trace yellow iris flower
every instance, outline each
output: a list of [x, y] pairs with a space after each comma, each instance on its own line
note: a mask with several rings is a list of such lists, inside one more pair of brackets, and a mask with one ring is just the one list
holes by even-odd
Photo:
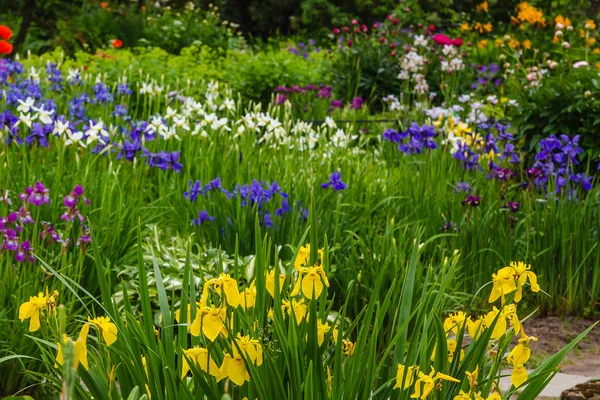
[[282, 300], [282, 313], [287, 313], [291, 315], [293, 311], [295, 318], [297, 324], [300, 324], [307, 314], [307, 307], [305, 303], [304, 304], [304, 299], [298, 300], [300, 301], [292, 300], [291, 302], [286, 300]]
[[[244, 336], [239, 333], [237, 334], [236, 342], [242, 352], [252, 363], [258, 366], [262, 365], [263, 359], [263, 349], [261, 345], [257, 339], [253, 339], [249, 336]], [[233, 346], [234, 358], [238, 355], [239, 352], [236, 346]]]
[[436, 386], [436, 382], [444, 380], [459, 383], [460, 381], [448, 375], [437, 372], [437, 374], [432, 366], [431, 372], [427, 375], [422, 372], [419, 372], [417, 380], [415, 384], [415, 392], [411, 396], [411, 398], [419, 398], [422, 400], [426, 399]]
[[493, 274], [493, 287], [488, 301], [491, 303], [501, 298], [503, 303], [505, 296], [514, 291], [516, 291], [514, 299], [515, 302], [519, 302], [522, 298], [522, 286], [529, 280], [532, 292], [539, 292], [540, 288], [538, 284], [536, 275], [530, 271], [530, 265], [520, 262], [511, 262], [509, 266], [502, 268], [495, 274]]
[[87, 348], [87, 336], [89, 332], [89, 324], [85, 323], [82, 327], [79, 336], [75, 342], [71, 341], [73, 340], [65, 334], [63, 337], [63, 343], [57, 343], [58, 347], [56, 358], [57, 364], [63, 365], [63, 346], [72, 343], [74, 347], [75, 353], [74, 367], [76, 371], [80, 363], [88, 371]]
[[322, 266], [315, 265], [315, 266], [308, 268], [302, 267], [300, 270], [298, 279], [294, 288], [292, 291], [291, 296], [295, 296], [299, 294], [301, 287], [303, 295], [311, 300], [319, 297], [323, 289], [323, 285], [329, 287], [329, 282], [323, 270]]
[[219, 369], [214, 361], [210, 356], [207, 349], [202, 347], [195, 346], [195, 347], [183, 351], [184, 355], [182, 358], [182, 371], [181, 378], [185, 377], [190, 370], [188, 359], [198, 368], [214, 376], [215, 376], [219, 373]]
[[[275, 290], [275, 270], [270, 270], [272, 271], [267, 272], [266, 277], [266, 283], [265, 281], [266, 288], [269, 294], [274, 298]], [[281, 274], [279, 274], [279, 285], [280, 291], [282, 287], [285, 279], [285, 275]]]
[[29, 301], [22, 304], [19, 309], [19, 318], [22, 323], [26, 319], [30, 319], [29, 330], [31, 332], [37, 331], [40, 327], [40, 315], [42, 311], [47, 307], [48, 297], [41, 292], [36, 296], [30, 296]]
[[88, 316], [88, 323], [93, 325], [101, 332], [104, 339], [108, 347], [109, 346], [114, 343], [117, 339], [118, 330], [115, 324], [110, 321], [110, 317], [105, 317], [103, 316], [92, 319]]
[[[397, 368], [396, 381], [396, 385], [395, 383], [394, 389], [398, 388], [407, 389], [414, 383], [416, 375], [419, 373], [419, 366], [414, 366], [408, 367], [408, 370], [403, 364], [399, 364]], [[404, 377], [406, 371], [406, 379]]]

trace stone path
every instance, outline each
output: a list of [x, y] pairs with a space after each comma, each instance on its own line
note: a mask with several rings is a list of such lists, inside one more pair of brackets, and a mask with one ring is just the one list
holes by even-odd
[[[544, 389], [538, 398], [560, 398], [561, 393], [565, 390], [572, 388], [577, 385], [593, 379], [593, 377], [563, 373], [557, 373], [548, 386]], [[508, 375], [500, 379], [500, 387], [503, 392], [509, 389], [511, 386], [510, 378], [511, 370], [505, 370], [502, 375]]]

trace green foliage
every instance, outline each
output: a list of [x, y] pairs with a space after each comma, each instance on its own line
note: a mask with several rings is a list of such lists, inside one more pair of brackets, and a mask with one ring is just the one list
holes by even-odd
[[[544, 80], [544, 84], [540, 88], [527, 91], [521, 91], [518, 98], [520, 106], [514, 116], [513, 121], [520, 128], [519, 132], [525, 139], [529, 146], [533, 147], [542, 139], [551, 135], [565, 134], [569, 136], [581, 135], [580, 143], [583, 149], [587, 150], [587, 155], [592, 161], [600, 156], [600, 135], [598, 131], [600, 107], [600, 74], [595, 67], [583, 67], [576, 70], [564, 70]], [[516, 91], [519, 87], [513, 87]]]

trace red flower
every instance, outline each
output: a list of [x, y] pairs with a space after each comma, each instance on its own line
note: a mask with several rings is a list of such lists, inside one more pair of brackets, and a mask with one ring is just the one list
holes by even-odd
[[343, 26], [343, 31], [346, 32], [350, 31], [349, 30], [349, 29], [346, 25], [344, 28]]
[[348, 40], [347, 42], [347, 46], [350, 47], [353, 45], [353, 41], [352, 40]]
[[367, 25], [363, 24], [361, 25], [361, 29], [363, 32], [367, 32], [368, 30], [368, 29]]
[[3, 40], [0, 40], [0, 54], [8, 54], [12, 53], [13, 48], [12, 44], [9, 43]]
[[396, 43], [391, 43], [390, 46], [391, 49], [395, 49], [396, 47]]
[[122, 40], [116, 39], [111, 42], [113, 48], [122, 48], [123, 44]]
[[435, 24], [434, 26], [433, 24], [429, 26], [428, 29], [430, 32], [436, 31], [435, 30]]
[[396, 17], [395, 19], [392, 20], [392, 24], [394, 25], [398, 25], [399, 21]]
[[439, 45], [450, 45], [452, 44], [452, 40], [447, 36], [442, 34], [437, 34], [433, 36], [433, 38], [434, 42]]
[[12, 31], [11, 30], [8, 26], [2, 25], [0, 25], [0, 39], [8, 40], [10, 39], [12, 35]]
[[456, 39], [452, 39], [451, 44], [457, 47], [461, 47], [463, 44], [463, 40], [460, 38], [454, 38]]
[[336, 28], [333, 29], [333, 34], [336, 35], [340, 34], [341, 33], [340, 29]]

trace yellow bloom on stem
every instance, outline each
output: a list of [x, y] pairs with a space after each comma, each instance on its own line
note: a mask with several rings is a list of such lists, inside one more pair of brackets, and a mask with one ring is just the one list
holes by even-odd
[[217, 308], [212, 304], [211, 307], [207, 307], [200, 313], [196, 316], [196, 319], [192, 325], [191, 334], [195, 336], [199, 336], [200, 329], [200, 318], [202, 323], [202, 331], [205, 337], [214, 342], [225, 326], [224, 323], [226, 316], [226, 312], [224, 308]]
[[355, 347], [355, 343], [345, 339], [342, 340], [342, 345], [343, 353], [346, 355], [352, 356], [354, 353]]
[[487, 398], [487, 400], [500, 400], [502, 399], [501, 395], [497, 392], [492, 392]]
[[19, 318], [22, 323], [25, 320], [30, 318], [29, 331], [33, 332], [37, 331], [40, 327], [40, 313], [45, 309], [47, 305], [48, 299], [41, 291], [37, 296], [30, 296], [29, 301], [22, 304], [19, 309]]
[[53, 291], [52, 295], [48, 296], [48, 290], [46, 287], [46, 296], [47, 300], [46, 305], [49, 313], [56, 313], [57, 301], [57, 297], [59, 296], [59, 292], [56, 290]]
[[488, 41], [486, 40], [480, 40], [478, 43], [478, 47], [481, 51], [482, 50], [488, 46]]
[[451, 313], [444, 321], [443, 327], [446, 333], [452, 332], [456, 335], [458, 335], [459, 330], [462, 329], [464, 324], [467, 317], [465, 313], [461, 311], [457, 313]]
[[[271, 271], [267, 272], [265, 285], [267, 290], [270, 295], [274, 298], [275, 290], [275, 270], [269, 270]], [[282, 287], [285, 279], [285, 275], [281, 274], [279, 274], [279, 285], [280, 291]]]
[[493, 26], [491, 22], [489, 22], [483, 25], [483, 27], [484, 31], [488, 33], [492, 32]]
[[524, 336], [519, 339], [519, 343], [513, 348], [507, 357], [507, 361], [513, 365], [513, 371], [511, 375], [511, 383], [516, 387], [518, 387], [526, 381], [528, 376], [526, 369], [524, 365], [529, 359], [531, 355], [531, 351], [529, 345], [530, 340], [537, 340], [537, 338], [524, 335]]
[[528, 39], [524, 41], [523, 40], [523, 44], [522, 42], [524, 48], [526, 49], [530, 49], [531, 47], [531, 41]]
[[184, 378], [190, 370], [188, 359], [198, 368], [214, 376], [219, 373], [219, 369], [213, 359], [211, 358], [207, 349], [200, 347], [196, 346], [194, 347], [183, 351], [182, 362], [182, 372], [181, 377]]
[[468, 22], [463, 22], [461, 25], [461, 30], [467, 32], [471, 30], [471, 28]]
[[500, 269], [497, 273], [492, 275], [493, 281], [493, 287], [488, 301], [491, 303], [495, 301], [499, 298], [502, 298], [502, 302], [504, 302], [504, 297], [508, 294], [516, 291], [514, 299], [515, 302], [519, 302], [522, 298], [522, 286], [529, 280], [532, 292], [539, 292], [540, 288], [537, 282], [537, 277], [534, 273], [530, 271], [530, 265], [520, 262], [511, 262], [509, 266]]
[[300, 286], [304, 295], [304, 296], [310, 299], [314, 299], [319, 297], [323, 289], [323, 285], [329, 287], [329, 282], [323, 270], [322, 266], [315, 265], [315, 266], [307, 268], [301, 268], [297, 282], [291, 294], [293, 296], [299, 294]]
[[221, 380], [225, 373], [228, 378], [234, 383], [239, 386], [242, 386], [245, 382], [250, 380], [250, 376], [247, 370], [246, 365], [242, 356], [238, 353], [232, 357], [228, 354], [225, 355], [219, 376]]
[[63, 343], [57, 343], [58, 347], [56, 358], [57, 364], [63, 365], [63, 346], [69, 344], [67, 343], [72, 343], [74, 347], [75, 353], [74, 369], [76, 370], [80, 364], [88, 371], [87, 348], [87, 337], [89, 330], [89, 324], [85, 323], [82, 327], [79, 336], [75, 342], [71, 341], [73, 340], [65, 334], [63, 337]]
[[483, 12], [487, 13], [489, 8], [489, 6], [487, 1], [484, 1], [484, 2], [476, 6], [476, 11], [479, 12], [483, 11]]
[[253, 280], [250, 285], [250, 286], [245, 289], [241, 294], [241, 306], [245, 309], [251, 308], [255, 306], [256, 301], [257, 291], [255, 285], [255, 280]]
[[467, 376], [471, 390], [474, 390], [478, 385], [477, 379], [478, 377], [478, 366], [476, 366], [475, 370], [472, 372], [470, 372], [466, 371], [465, 373]]
[[[398, 388], [402, 388], [404, 390], [408, 388], [413, 384], [415, 380], [415, 376], [419, 373], [419, 366], [412, 366], [407, 369], [403, 364], [398, 364], [397, 371], [396, 379], [396, 383], [394, 389]], [[406, 378], [404, 378], [405, 372], [406, 370]]]
[[324, 323], [319, 320], [318, 322], [317, 320], [317, 335], [318, 345], [321, 346], [324, 341], [326, 333], [327, 334], [330, 330], [332, 333], [332, 338], [335, 343], [337, 341], [338, 331], [336, 327], [334, 326], [330, 326], [328, 322], [324, 322]]
[[290, 316], [293, 310], [296, 321], [298, 325], [300, 324], [307, 314], [307, 307], [305, 303], [304, 304], [304, 299], [298, 300], [300, 301], [292, 300], [291, 302], [286, 300], [282, 300], [282, 314], [287, 312]]
[[485, 323], [484, 317], [480, 316], [477, 320], [473, 321], [470, 317], [467, 321], [467, 328], [469, 335], [472, 339], [477, 339], [483, 332], [486, 328], [487, 327]]
[[224, 292], [226, 298], [227, 304], [235, 308], [240, 304], [240, 293], [239, 293], [237, 280], [229, 276], [229, 274], [221, 273], [218, 278], [214, 278], [207, 281], [203, 290], [207, 292], [207, 288], [211, 286], [218, 292], [221, 297]]
[[[496, 323], [493, 328], [491, 339], [498, 339], [503, 336], [507, 329], [507, 324], [506, 317], [494, 306], [492, 311], [488, 312], [484, 320], [487, 327], [491, 327], [495, 319]], [[497, 315], [498, 316], [497, 321], [496, 319]]]
[[517, 305], [515, 304], [511, 304], [506, 306], [505, 306], [503, 311], [504, 317], [508, 320], [509, 324], [514, 328], [515, 334], [519, 334], [521, 332], [522, 328], [520, 321], [517, 314]]
[[[236, 340], [236, 342], [243, 354], [254, 364], [258, 366], [262, 365], [263, 359], [263, 349], [261, 345], [257, 339], [253, 339], [249, 336], [244, 336], [238, 333]], [[234, 358], [238, 354], [238, 350], [236, 346], [233, 346]]]
[[[311, 253], [310, 248], [310, 244], [306, 244], [308, 245], [303, 246], [298, 250], [298, 254], [294, 262], [294, 266], [297, 271], [300, 271], [301, 267], [306, 266], [310, 264], [310, 255]], [[318, 254], [320, 261], [320, 265], [323, 265], [324, 259], [324, 254], [323, 249], [318, 250]]]
[[110, 317], [105, 317], [103, 316], [92, 319], [88, 316], [88, 323], [92, 324], [101, 332], [104, 339], [108, 347], [117, 340], [118, 329], [114, 323], [110, 322]]
[[411, 398], [419, 398], [423, 400], [432, 392], [436, 385], [436, 382], [443, 380], [454, 382], [460, 382], [460, 381], [448, 375], [440, 373], [436, 373], [433, 367], [428, 375], [423, 373], [424, 372], [419, 372], [418, 378], [415, 384], [415, 392], [411, 396]]

